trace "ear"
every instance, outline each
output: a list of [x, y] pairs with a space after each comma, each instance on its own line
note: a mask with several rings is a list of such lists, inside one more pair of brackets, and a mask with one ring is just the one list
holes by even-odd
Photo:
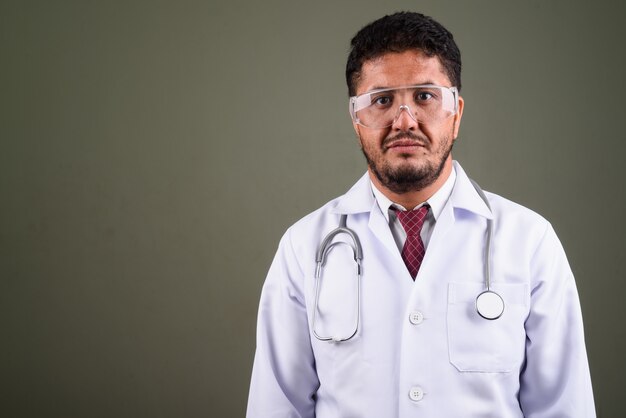
[[458, 110], [454, 117], [453, 134], [453, 139], [457, 138], [463, 113], [464, 106], [464, 102], [463, 98], [459, 95], [458, 102]]
[[359, 143], [359, 146], [362, 147], [361, 137], [360, 130], [360, 125], [356, 124], [358, 123], [353, 122], [353, 128], [356, 134], [357, 139]]

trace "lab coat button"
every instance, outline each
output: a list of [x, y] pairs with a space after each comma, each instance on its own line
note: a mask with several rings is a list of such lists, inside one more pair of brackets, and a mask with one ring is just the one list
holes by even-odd
[[417, 387], [412, 387], [409, 392], [409, 396], [411, 400], [416, 402], [421, 401], [424, 395], [424, 393], [421, 387], [415, 386]]
[[418, 311], [415, 311], [410, 313], [409, 318], [410, 322], [414, 325], [418, 325], [422, 323], [424, 318], [424, 317], [422, 313]]

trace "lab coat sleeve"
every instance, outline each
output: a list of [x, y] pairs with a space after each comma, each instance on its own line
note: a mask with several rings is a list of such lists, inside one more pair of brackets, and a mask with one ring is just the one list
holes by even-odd
[[304, 295], [304, 274], [292, 246], [290, 229], [283, 238], [269, 271], [262, 291], [258, 315], [257, 336], [257, 344], [248, 402], [247, 418], [311, 418], [315, 416], [315, 392], [319, 386], [311, 344]]
[[549, 223], [545, 232], [534, 254], [530, 268], [531, 279], [530, 312], [526, 322], [526, 363], [520, 378], [520, 404], [526, 418], [546, 418], [550, 417], [573, 418], [584, 418], [595, 417], [594, 402], [585, 345], [581, 311], [575, 281], [561, 244]]

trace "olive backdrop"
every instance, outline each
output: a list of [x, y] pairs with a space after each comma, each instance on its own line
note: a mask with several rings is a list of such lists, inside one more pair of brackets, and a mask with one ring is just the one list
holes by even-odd
[[343, 77], [349, 39], [363, 24], [397, 10], [415, 10], [434, 16], [453, 32], [463, 53], [463, 91], [466, 107], [455, 157], [483, 187], [536, 210], [551, 220], [565, 247], [579, 286], [599, 417], [624, 416], [626, 329], [624, 246], [624, 124], [625, 3], [608, 1], [535, 0], [417, 1], [26, 1], [0, 0], [0, 416], [13, 417], [243, 417], [255, 345], [255, 323], [260, 289], [280, 236], [291, 223], [348, 189], [366, 169], [347, 114], [347, 93]]

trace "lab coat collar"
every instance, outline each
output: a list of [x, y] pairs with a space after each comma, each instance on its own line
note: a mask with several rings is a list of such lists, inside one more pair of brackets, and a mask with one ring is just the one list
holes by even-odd
[[468, 176], [457, 161], [453, 161], [453, 162], [457, 175], [455, 186], [450, 197], [450, 202], [453, 208], [458, 209], [463, 209], [475, 213], [488, 219], [492, 219], [493, 215], [492, 212], [480, 196], [472, 184]]
[[366, 172], [349, 191], [340, 198], [336, 206], [332, 210], [333, 213], [340, 214], [353, 214], [366, 212], [370, 212], [373, 206], [376, 202], [371, 187], [371, 181], [368, 172]]
[[[488, 219], [492, 219], [492, 213], [473, 186], [465, 172], [457, 161], [453, 161], [457, 176], [453, 191], [450, 197], [449, 202], [453, 208], [457, 208], [466, 210], [475, 213]], [[376, 201], [372, 191], [369, 175], [367, 171], [346, 194], [339, 198], [337, 205], [330, 211], [337, 214], [354, 214], [358, 213], [371, 212], [376, 205]]]

